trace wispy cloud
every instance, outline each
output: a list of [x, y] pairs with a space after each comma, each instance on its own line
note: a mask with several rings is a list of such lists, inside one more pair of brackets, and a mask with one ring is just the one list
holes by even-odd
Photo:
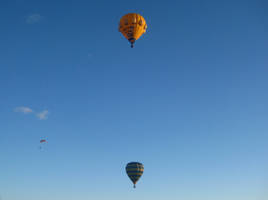
[[26, 19], [26, 23], [29, 24], [34, 24], [40, 22], [40, 21], [43, 17], [39, 14], [33, 14], [29, 15]]
[[19, 107], [16, 107], [14, 110], [14, 112], [17, 112], [25, 114], [34, 114], [37, 118], [41, 120], [45, 120], [49, 118], [48, 117], [49, 111], [48, 110], [44, 110], [40, 112], [36, 112], [31, 109], [31, 108], [23, 106]]
[[37, 117], [41, 120], [46, 120], [48, 118], [48, 114], [49, 114], [48, 110], [45, 110], [41, 112], [36, 114]]
[[32, 109], [28, 107], [22, 107], [24, 106], [20, 107], [16, 107], [14, 110], [14, 112], [20, 112], [26, 114], [32, 113], [34, 111]]

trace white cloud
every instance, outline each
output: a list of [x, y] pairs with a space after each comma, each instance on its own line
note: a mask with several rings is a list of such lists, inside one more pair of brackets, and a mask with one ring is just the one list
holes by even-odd
[[39, 14], [31, 14], [33, 15], [29, 15], [26, 19], [26, 23], [29, 24], [34, 24], [39, 22], [42, 18], [43, 17]]
[[36, 114], [37, 117], [41, 120], [46, 120], [48, 118], [48, 114], [49, 114], [48, 110], [45, 110], [41, 112]]
[[14, 110], [14, 112], [17, 112], [25, 114], [35, 114], [38, 119], [42, 120], [46, 120], [48, 117], [49, 112], [48, 110], [44, 110], [41, 112], [36, 112], [31, 109], [32, 108], [22, 106], [20, 107], [16, 107]]
[[33, 111], [31, 108], [27, 107], [16, 107], [14, 110], [14, 112], [20, 112], [26, 114], [32, 113]]

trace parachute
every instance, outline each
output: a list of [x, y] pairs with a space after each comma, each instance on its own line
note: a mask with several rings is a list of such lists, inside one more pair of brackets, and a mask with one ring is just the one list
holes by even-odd
[[47, 137], [42, 137], [39, 142], [40, 146], [39, 144], [39, 149], [42, 150], [44, 150], [48, 142], [47, 139]]
[[138, 180], [139, 180], [143, 173], [144, 169], [144, 167], [142, 163], [136, 162], [131, 162], [126, 165], [126, 172], [129, 178], [130, 178], [134, 185], [134, 188], [136, 188], [136, 184]]
[[132, 49], [136, 40], [137, 40], [146, 32], [147, 26], [145, 19], [140, 15], [136, 13], [130, 13], [125, 15], [120, 19], [119, 28], [119, 32], [121, 32], [126, 39], [131, 43], [131, 47]]

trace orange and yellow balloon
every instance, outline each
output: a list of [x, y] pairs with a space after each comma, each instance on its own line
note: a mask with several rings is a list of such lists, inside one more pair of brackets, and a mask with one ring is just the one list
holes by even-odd
[[137, 40], [146, 32], [147, 26], [145, 19], [140, 15], [136, 13], [130, 13], [125, 15], [120, 19], [119, 28], [119, 32], [121, 32], [126, 39], [131, 43], [131, 47], [133, 48], [133, 46], [136, 40]]

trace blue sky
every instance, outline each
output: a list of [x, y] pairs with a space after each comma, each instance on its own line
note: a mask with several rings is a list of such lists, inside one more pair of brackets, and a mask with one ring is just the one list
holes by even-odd
[[[3, 200], [62, 200], [82, 199], [107, 200], [161, 199], [204, 200], [262, 200], [268, 198], [267, 188], [268, 168], [268, 92], [267, 66], [268, 38], [268, 4], [265, 0], [223, 1], [208, 0], [160, 1], [86, 1], [82, 0], [68, 1], [46, 1], [10, 0], [0, 2], [0, 178], [0, 195]], [[133, 49], [117, 30], [120, 17], [129, 12], [138, 12], [144, 16], [148, 25], [147, 33], [139, 39]], [[125, 173], [125, 165], [131, 161], [138, 161], [144, 164], [145, 171], [135, 190]], [[48, 144], [43, 152], [38, 149], [39, 139], [44, 136], [48, 137]]]

